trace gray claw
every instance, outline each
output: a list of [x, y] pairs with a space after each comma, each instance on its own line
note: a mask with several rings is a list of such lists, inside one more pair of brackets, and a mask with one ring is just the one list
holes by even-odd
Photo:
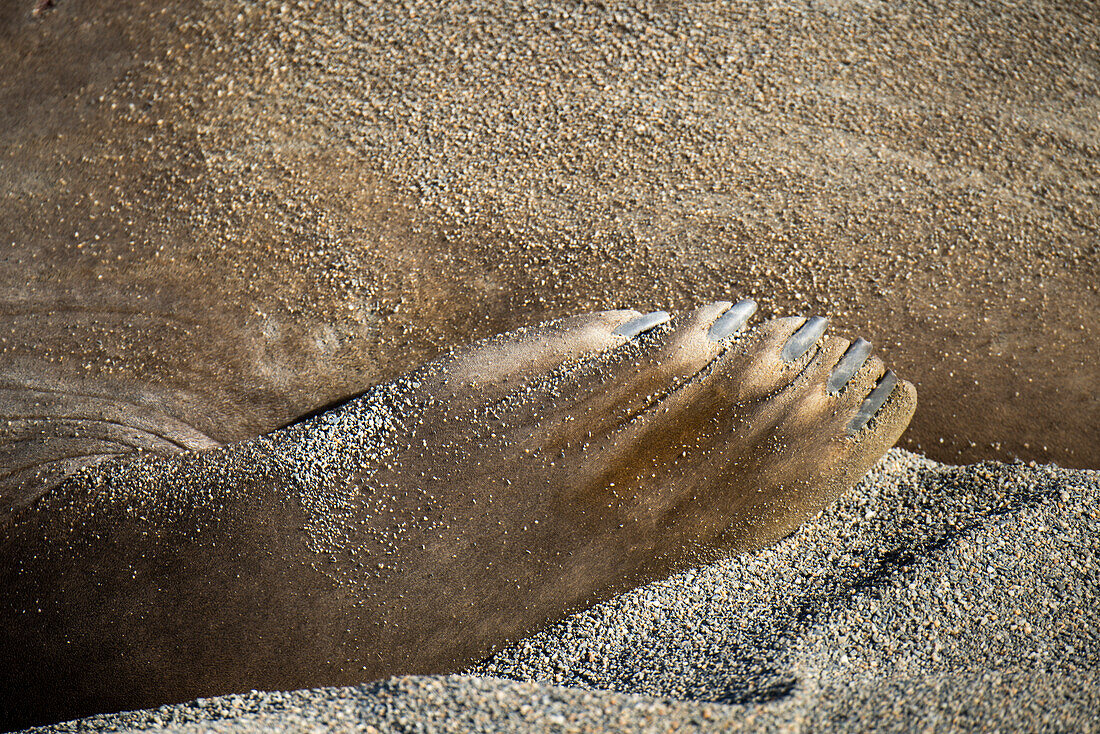
[[848, 431], [850, 435], [854, 435], [864, 428], [868, 422], [878, 411], [889, 397], [897, 383], [896, 375], [892, 371], [888, 370], [879, 381], [877, 385], [862, 403], [858, 412], [849, 424]]
[[709, 339], [715, 342], [720, 341], [738, 332], [757, 309], [757, 305], [752, 299], [745, 299], [730, 307], [727, 311], [714, 322], [708, 332]]
[[655, 311], [635, 318], [617, 327], [612, 333], [619, 336], [630, 338], [638, 335], [668, 321], [670, 317], [669, 313], [664, 311]]
[[862, 366], [872, 350], [872, 344], [862, 338], [858, 338], [850, 346], [835, 366], [827, 382], [827, 389], [830, 394], [836, 394], [846, 385], [851, 378]]
[[788, 339], [783, 348], [781, 354], [783, 361], [790, 363], [802, 356], [815, 344], [825, 331], [828, 323], [827, 319], [815, 316], [807, 319], [801, 327]]

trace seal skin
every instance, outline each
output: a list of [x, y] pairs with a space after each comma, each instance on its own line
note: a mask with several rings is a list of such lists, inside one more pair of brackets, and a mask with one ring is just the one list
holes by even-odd
[[204, 450], [116, 458], [83, 469], [39, 497], [9, 510], [0, 549], [0, 699], [4, 726], [13, 727], [238, 691], [350, 684], [392, 675], [453, 671], [577, 609], [685, 568], [776, 541], [816, 513], [862, 476], [903, 431], [916, 405], [913, 386], [900, 381], [867, 425], [851, 436], [848, 427], [885, 373], [880, 359], [869, 357], [838, 392], [828, 383], [850, 342], [826, 336], [789, 362], [782, 350], [807, 320], [779, 318], [715, 341], [707, 335], [731, 303], [709, 305], [629, 337], [619, 329], [641, 315], [628, 310], [590, 314], [513, 332], [456, 352], [340, 406], [262, 436]]

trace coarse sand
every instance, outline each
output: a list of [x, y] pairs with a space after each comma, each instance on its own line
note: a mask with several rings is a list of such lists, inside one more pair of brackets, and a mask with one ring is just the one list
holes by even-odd
[[[1100, 468], [1100, 249], [1100, 18], [1092, 3], [924, 2], [395, 2], [278, 0], [240, 4], [130, 0], [61, 0], [35, 18], [29, 1], [0, 8], [0, 230], [9, 236], [0, 293], [15, 304], [64, 292], [79, 304], [169, 302], [192, 320], [195, 343], [256, 344], [233, 365], [250, 383], [268, 385], [301, 414], [409, 370], [444, 349], [547, 318], [606, 307], [685, 309], [706, 301], [753, 296], [773, 314], [828, 314], [837, 332], [868, 337], [891, 366], [917, 385], [922, 404], [902, 445], [950, 463], [1018, 458]], [[47, 355], [124, 372], [148, 365], [173, 390], [202, 390], [189, 370], [194, 349], [183, 336], [143, 353], [112, 332], [90, 340], [73, 307]], [[329, 373], [297, 384], [294, 376], [321, 363]]]
[[[1094, 730], [1098, 725], [1100, 479], [1096, 472], [1017, 463], [936, 464], [1018, 458], [1100, 468], [1100, 17], [1092, 3], [846, 2], [651, 3], [282, 1], [234, 4], [164, 0], [59, 0], [36, 17], [30, 0], [0, 6], [0, 314], [62, 318], [49, 344], [21, 344], [18, 318], [0, 343], [3, 354], [29, 350], [64, 368], [139, 378], [155, 372], [162, 387], [213, 401], [194, 374], [193, 344], [259, 345], [224, 357], [248, 384], [282, 394], [288, 414], [302, 414], [408, 370], [452, 346], [555, 316], [611, 306], [682, 310], [708, 300], [753, 296], [776, 312], [830, 314], [836, 331], [868, 337], [900, 375], [917, 382], [921, 403], [904, 445], [933, 458], [896, 450], [836, 507], [776, 546], [630, 592], [503, 651], [472, 672], [480, 677], [405, 678], [342, 689], [229, 696], [133, 714], [106, 715], [48, 729], [467, 731], [885, 729]], [[149, 303], [165, 304], [189, 326], [154, 346], [87, 315], [106, 301], [145, 314]], [[330, 371], [306, 386], [294, 382], [304, 364]], [[241, 439], [256, 429], [221, 416]]]
[[629, 592], [510, 647], [468, 673], [486, 677], [400, 678], [349, 688], [223, 696], [149, 711], [99, 716], [35, 731], [80, 732], [140, 730], [188, 731], [669, 731], [833, 729], [1095, 731], [1100, 699], [1095, 663], [1100, 659], [1100, 474], [1051, 466], [984, 464], [952, 468], [895, 448], [848, 496], [778, 545]]

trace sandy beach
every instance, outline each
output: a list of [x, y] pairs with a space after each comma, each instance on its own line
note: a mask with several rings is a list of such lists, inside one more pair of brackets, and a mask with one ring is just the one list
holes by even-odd
[[837, 505], [778, 545], [632, 591], [505, 649], [464, 677], [400, 678], [358, 687], [234, 695], [148, 711], [97, 717], [36, 731], [396, 731], [708, 731], [875, 730], [1094, 731], [1100, 698], [1095, 662], [1100, 656], [1097, 570], [1100, 566], [1100, 474], [1024, 464], [943, 465], [894, 449], [875, 470]]
[[[777, 545], [635, 590], [515, 644], [472, 670], [314, 691], [248, 693], [58, 725], [41, 731], [674, 731], [843, 729], [1095, 731], [1100, 699], [1100, 438], [1100, 18], [1092, 4], [814, 2], [810, 3], [260, 2], [238, 7], [213, 2], [58, 0], [37, 17], [23, 1], [0, 8], [0, 210], [0, 311], [15, 313], [35, 287], [60, 288], [65, 321], [37, 351], [46, 360], [137, 380], [156, 373], [158, 385], [222, 407], [226, 397], [194, 379], [196, 345], [233, 344], [220, 358], [245, 386], [283, 401], [268, 423], [249, 423], [213, 409], [204, 431], [223, 443], [251, 437], [407, 371], [453, 346], [560, 315], [601, 308], [686, 309], [709, 300], [755, 296], [767, 315], [823, 313], [836, 333], [867, 336], [897, 373], [916, 383], [921, 401], [908, 433], [871, 475], [820, 517]], [[131, 343], [78, 308], [109, 281], [127, 285], [108, 300], [188, 318], [153, 346]], [[213, 292], [193, 288], [210, 271], [226, 274]], [[135, 353], [148, 372], [112, 359]]]

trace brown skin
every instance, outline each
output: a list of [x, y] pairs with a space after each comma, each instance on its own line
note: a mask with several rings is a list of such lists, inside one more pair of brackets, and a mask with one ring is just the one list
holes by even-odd
[[[1061, 127], [1062, 109], [1087, 111], [1097, 96], [1089, 74], [1066, 73], [1089, 61], [1071, 39], [1096, 37], [1076, 22], [971, 23], [984, 34], [1013, 40], [989, 55], [976, 35], [972, 55], [1006, 71], [954, 60], [956, 35], [910, 9], [925, 38], [953, 58], [891, 59], [889, 53], [920, 53], [903, 18], [885, 18], [898, 37], [825, 38], [824, 50], [856, 44], [838, 64], [765, 36], [777, 28], [814, 37], [818, 30], [765, 17], [763, 45], [797, 60], [759, 58], [765, 84], [731, 89], [721, 103], [766, 131], [806, 131], [809, 144], [749, 129], [716, 188], [686, 180], [684, 208], [637, 213], [658, 246], [634, 242], [584, 185], [577, 196], [534, 190], [533, 215], [492, 199], [457, 220], [423, 205], [400, 176], [387, 177], [335, 140], [287, 74], [275, 81], [265, 55], [215, 48], [181, 21], [195, 11], [225, 38], [237, 22], [188, 3], [75, 0], [34, 21], [21, 2], [0, 6], [0, 249], [0, 370], [8, 386], [34, 378], [72, 393], [118, 396], [161, 415], [214, 442], [245, 441], [418, 365], [447, 347], [546, 316], [629, 302], [679, 306], [740, 286], [789, 311], [826, 299], [845, 324], [886, 338], [894, 362], [929, 395], [908, 444], [947, 460], [1021, 456], [1079, 466], [1098, 465], [1096, 210], [1087, 188], [1097, 165], [1091, 129]], [[707, 410], [669, 413], [646, 433], [644, 456], [633, 437], [599, 455], [600, 481], [586, 475], [559, 490], [578, 502], [552, 507], [590, 535], [528, 539], [519, 527], [477, 526], [470, 493], [449, 497], [449, 528], [481, 527], [480, 553], [432, 544], [429, 563], [409, 543], [375, 575], [354, 576], [350, 558], [318, 558], [299, 530], [309, 520], [263, 441], [103, 472], [111, 489], [73, 485], [27, 512], [4, 542], [8, 614], [29, 611], [4, 628], [20, 657], [6, 662], [3, 702], [19, 701], [25, 720], [140, 705], [226, 690], [360, 680], [393, 670], [443, 670], [572, 607], [677, 565], [682, 554], [748, 546], [780, 532], [855, 478], [805, 479], [845, 447], [813, 410], [818, 434], [768, 414], [767, 403], [751, 409], [753, 421], [777, 420], [773, 441], [795, 448], [810, 435], [818, 451], [791, 452], [778, 470], [760, 445], [748, 457], [713, 443]], [[732, 505], [716, 516], [708, 486], [681, 483], [694, 467], [708, 467], [729, 486], [722, 462], [676, 463], [686, 435], [692, 451], [737, 460], [737, 475], [799, 493], [771, 514], [743, 507], [752, 524], [715, 540], [713, 523], [739, 515]], [[184, 497], [185, 509], [149, 527], [124, 512], [118, 496]], [[529, 495], [492, 492], [514, 522], [551, 511], [538, 483]], [[532, 559], [531, 576], [510, 563], [532, 547], [565, 548], [591, 537], [576, 568], [550, 556]], [[434, 466], [460, 467], [459, 457], [437, 453], [470, 433], [432, 420]], [[575, 207], [592, 225], [550, 231], [540, 212]], [[609, 516], [594, 498], [611, 480], [624, 489], [623, 506]], [[506, 475], [561, 477], [525, 453]], [[398, 569], [434, 567], [440, 583], [411, 573], [408, 590], [388, 584]], [[614, 535], [619, 520], [670, 530], [668, 536]], [[836, 151], [837, 130], [847, 135], [846, 155], [821, 166], [821, 150]], [[695, 67], [672, 58], [669, 78], [689, 81]], [[647, 476], [666, 493], [626, 495]], [[610, 230], [613, 253], [581, 246]], [[742, 406], [727, 389], [700, 406]], [[615, 147], [601, 170], [632, 170]], [[903, 201], [875, 199], [887, 185], [909, 189]], [[822, 68], [855, 72], [819, 87]], [[15, 499], [29, 500], [47, 485], [29, 482]], [[55, 441], [20, 443], [20, 451], [50, 450]], [[800, 267], [812, 253], [819, 286]], [[565, 448], [575, 434], [539, 438]], [[348, 603], [348, 578], [366, 607]], [[603, 403], [586, 418], [616, 415]], [[763, 192], [762, 205], [735, 193]], [[712, 207], [717, 219], [693, 226]], [[410, 466], [427, 459], [422, 443]], [[1038, 123], [1013, 111], [1035, 110]]]
[[[720, 104], [747, 127], [713, 155], [707, 136], [692, 164], [712, 166], [698, 182], [684, 166], [647, 182], [655, 186], [672, 175], [681, 205], [630, 199], [649, 167], [629, 158], [629, 135], [616, 147], [572, 146], [598, 159], [598, 168], [576, 163], [586, 185], [548, 190], [519, 183], [453, 217], [421, 201], [407, 172], [381, 170], [321, 123], [325, 99], [314, 100], [300, 85], [331, 82], [292, 48], [278, 58], [289, 70], [274, 78], [267, 54], [243, 52], [296, 23], [322, 22], [345, 5], [325, 2], [304, 18], [297, 3], [260, 3], [242, 26], [231, 7], [223, 13], [172, 0], [72, 0], [34, 20], [27, 2], [0, 3], [0, 302], [23, 296], [28, 287], [56, 297], [59, 283], [154, 284], [172, 298], [194, 296], [175, 310], [205, 324], [225, 314], [233, 329], [211, 328], [185, 344], [169, 337], [151, 369], [134, 377], [201, 392], [187, 366], [212, 346], [249, 385], [291, 375], [261, 389], [283, 401], [286, 420], [406, 372], [446, 349], [541, 319], [622, 304], [679, 309], [733, 293], [759, 296], [776, 313], [828, 312], [844, 332], [872, 334], [925, 397], [903, 444], [942, 461], [1029, 459], [1100, 468], [1100, 400], [1097, 396], [1100, 311], [1095, 127], [1085, 123], [1097, 99], [1093, 15], [1069, 5], [933, 7], [883, 6], [873, 15], [856, 6], [809, 12], [807, 25], [789, 23], [782, 3], [707, 39], [731, 45]], [[566, 61], [540, 109], [561, 116], [585, 93], [583, 77]], [[709, 72], [690, 54], [661, 57], [669, 94]], [[93, 370], [119, 352], [76, 337], [56, 348]], [[494, 91], [476, 97], [498, 114], [513, 102]], [[589, 131], [568, 115], [561, 118], [563, 140]], [[464, 103], [461, 83], [439, 100], [441, 110]], [[250, 438], [265, 426], [228, 425], [235, 438]], [[360, 84], [361, 108], [387, 101]], [[689, 129], [664, 129], [674, 150]], [[325, 374], [319, 383], [292, 377], [311, 370]], [[405, 69], [427, 62], [413, 57], [392, 62]], [[217, 407], [227, 387], [201, 397]], [[577, 212], [576, 221], [550, 219], [563, 209]], [[328, 332], [331, 355], [314, 347]], [[520, 193], [533, 196], [529, 209], [515, 204]], [[253, 368], [258, 356], [280, 370]], [[483, 27], [461, 20], [459, 33]], [[138, 359], [121, 362], [140, 373]]]
[[[849, 343], [829, 336], [789, 366], [778, 352], [803, 319], [774, 320], [719, 344], [705, 334], [729, 303], [708, 305], [630, 341], [611, 332], [637, 313], [620, 311], [576, 317], [474, 345], [333, 412], [255, 440], [209, 451], [106, 465], [72, 480], [11, 517], [0, 552], [4, 598], [0, 606], [0, 700], [7, 702], [4, 725], [13, 726], [243, 690], [346, 684], [397, 674], [452, 671], [572, 611], [705, 560], [758, 547], [786, 535], [856, 481], [901, 434], [913, 412], [916, 392], [902, 381], [868, 428], [849, 438], [845, 427], [884, 370], [872, 356], [838, 396], [827, 395], [823, 384]], [[386, 405], [393, 420], [383, 431], [365, 405]]]

